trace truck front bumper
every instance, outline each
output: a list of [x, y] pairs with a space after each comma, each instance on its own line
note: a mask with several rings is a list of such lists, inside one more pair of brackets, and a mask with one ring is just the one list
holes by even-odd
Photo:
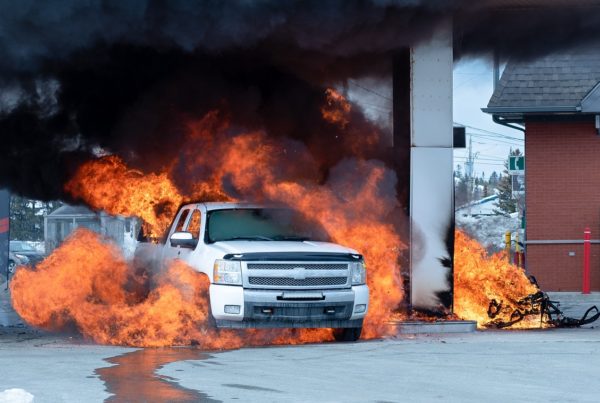
[[366, 285], [352, 287], [348, 289], [318, 290], [302, 291], [245, 289], [239, 286], [234, 286], [211, 284], [210, 289], [211, 310], [218, 327], [241, 328], [272, 328], [276, 327], [289, 328], [293, 327], [304, 328], [329, 328], [360, 327], [368, 310], [369, 291]]

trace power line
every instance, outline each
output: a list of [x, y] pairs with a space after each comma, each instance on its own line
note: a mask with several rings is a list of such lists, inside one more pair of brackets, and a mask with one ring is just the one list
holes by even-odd
[[520, 144], [524, 142], [524, 139], [506, 139], [502, 137], [483, 133], [477, 133], [469, 132], [466, 134], [468, 134], [481, 138], [491, 139], [510, 143], [518, 143]]
[[483, 134], [471, 133], [467, 133], [468, 135], [473, 136], [480, 139], [491, 141], [498, 143], [503, 144], [518, 146], [522, 146], [525, 144], [521, 142], [520, 142], [505, 140], [489, 136]]
[[[480, 165], [497, 166], [502, 166], [504, 165], [500, 163], [484, 162], [475, 162], [475, 165]], [[463, 163], [466, 161], [459, 161], [457, 162]]]
[[506, 139], [522, 141], [523, 139], [515, 137], [510, 136], [505, 134], [484, 129], [469, 125], [464, 124], [459, 122], [454, 122], [454, 124], [460, 125], [468, 128], [486, 133], [496, 136], [501, 137]]
[[391, 111], [391, 109], [386, 108], [382, 106], [374, 104], [362, 102], [360, 102], [357, 104], [366, 109], [376, 109], [380, 111], [390, 113]]
[[484, 154], [480, 153], [479, 155], [486, 158], [498, 160], [505, 161], [508, 159], [504, 158], [503, 158], [496, 155]]
[[392, 99], [373, 90], [369, 88], [363, 86], [359, 84], [353, 80], [348, 80], [349, 83], [368, 92], [369, 92], [389, 101], [393, 101]]

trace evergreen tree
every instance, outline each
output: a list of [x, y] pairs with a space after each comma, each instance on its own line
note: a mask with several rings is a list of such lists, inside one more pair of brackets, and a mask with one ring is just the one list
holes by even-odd
[[[497, 209], [494, 209], [494, 213], [502, 215], [508, 215], [517, 211], [518, 200], [512, 196], [512, 178], [508, 171], [508, 159], [504, 164], [505, 168], [502, 175], [500, 177], [497, 185], [498, 195], [498, 199], [496, 203]], [[510, 150], [510, 156], [521, 156], [522, 154], [519, 149]]]
[[14, 195], [12, 195], [10, 202], [10, 238], [15, 240], [32, 241], [44, 241], [44, 216], [50, 213], [54, 210], [62, 205], [62, 202], [53, 201], [49, 202], [42, 202], [37, 200], [29, 199]]
[[462, 166], [458, 164], [454, 173], [454, 178], [455, 206], [458, 207], [462, 206], [468, 203], [472, 199], [470, 199], [468, 179], [463, 175]]
[[498, 173], [495, 171], [493, 171], [489, 178], [489, 181], [488, 181], [490, 188], [496, 188], [497, 184], [498, 186], [499, 178]]

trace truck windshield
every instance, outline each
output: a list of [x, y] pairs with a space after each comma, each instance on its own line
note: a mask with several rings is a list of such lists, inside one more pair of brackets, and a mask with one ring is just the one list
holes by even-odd
[[327, 241], [326, 233], [320, 225], [306, 219], [298, 212], [290, 209], [280, 208], [248, 208], [241, 209], [214, 210], [208, 213], [206, 239], [208, 243], [231, 240], [270, 241], [303, 241], [308, 240]]

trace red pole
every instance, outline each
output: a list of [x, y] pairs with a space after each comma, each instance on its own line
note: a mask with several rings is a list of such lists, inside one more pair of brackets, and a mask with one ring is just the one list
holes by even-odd
[[590, 294], [590, 261], [591, 239], [591, 232], [589, 228], [585, 228], [584, 235], [584, 260], [583, 277], [583, 281], [582, 294]]

